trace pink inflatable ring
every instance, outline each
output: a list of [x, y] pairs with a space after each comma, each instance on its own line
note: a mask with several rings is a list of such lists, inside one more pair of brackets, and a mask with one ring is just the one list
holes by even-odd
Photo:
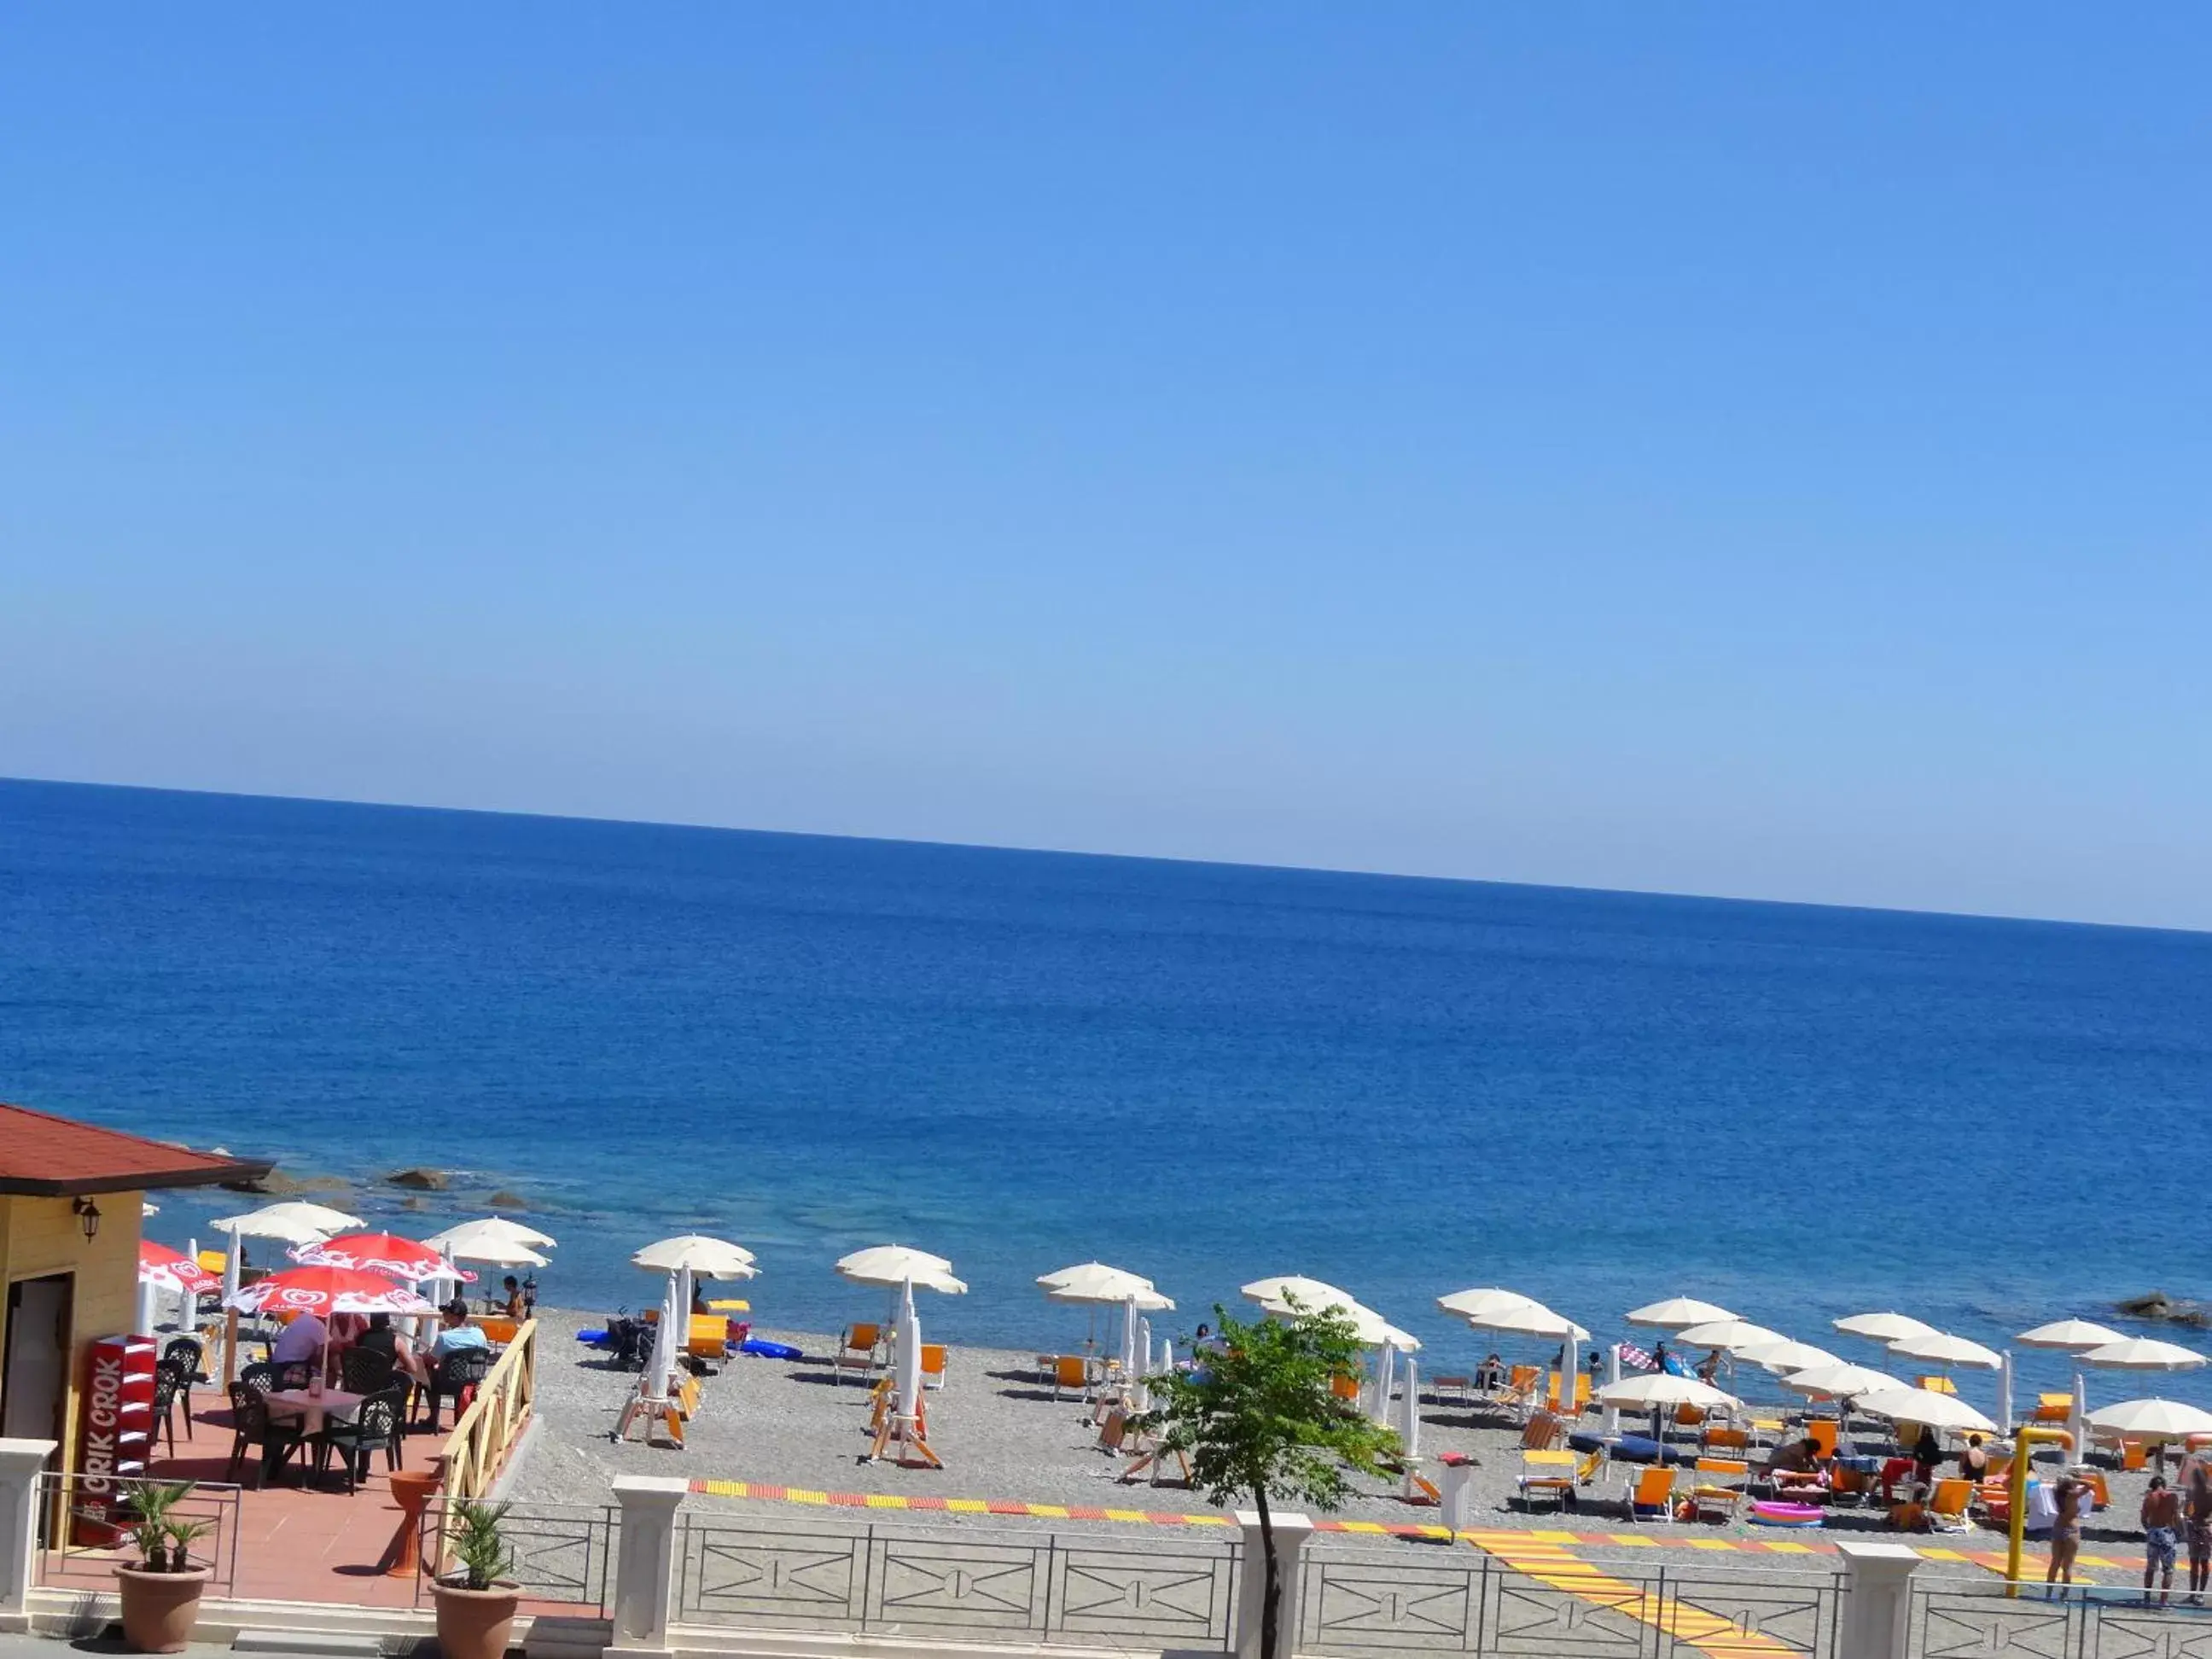
[[1820, 1528], [1824, 1523], [1824, 1511], [1815, 1505], [1762, 1499], [1753, 1504], [1748, 1519], [1753, 1524], [1787, 1528]]

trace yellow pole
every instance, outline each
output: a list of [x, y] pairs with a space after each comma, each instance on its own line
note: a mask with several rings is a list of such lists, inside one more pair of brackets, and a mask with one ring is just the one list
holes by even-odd
[[2009, 1504], [2008, 1538], [2006, 1573], [2008, 1597], [2017, 1597], [2020, 1583], [2027, 1503], [2027, 1475], [2031, 1448], [2037, 1443], [2052, 1443], [2070, 1438], [2063, 1429], [2031, 1425], [2021, 1427], [2016, 1432], [2014, 1457], [2008, 1471]]

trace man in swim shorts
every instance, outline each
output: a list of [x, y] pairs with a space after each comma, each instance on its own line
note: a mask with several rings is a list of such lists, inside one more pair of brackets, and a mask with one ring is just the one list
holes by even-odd
[[2154, 1577], [2163, 1575], [2158, 1605], [2169, 1604], [2182, 1516], [2181, 1497], [2169, 1487], [2162, 1476], [2153, 1475], [2141, 1508], [2140, 1516], [2145, 1533], [2144, 1605], [2149, 1605]]
[[2189, 1550], [2191, 1602], [2199, 1604], [2209, 1577], [2212, 1579], [2212, 1469], [2202, 1462], [2192, 1462], [2188, 1473], [2184, 1508], [2185, 1534]]

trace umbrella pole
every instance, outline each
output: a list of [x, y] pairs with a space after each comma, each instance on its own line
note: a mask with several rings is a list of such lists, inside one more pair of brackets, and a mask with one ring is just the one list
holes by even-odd
[[223, 1290], [225, 1303], [223, 1379], [226, 1388], [238, 1379], [237, 1353], [239, 1322], [238, 1312], [231, 1302], [240, 1288], [240, 1234], [236, 1229], [226, 1231], [228, 1245], [225, 1259]]

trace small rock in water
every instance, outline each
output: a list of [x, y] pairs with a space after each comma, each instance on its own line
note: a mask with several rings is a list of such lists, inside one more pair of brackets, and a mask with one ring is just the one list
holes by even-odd
[[285, 1198], [315, 1192], [346, 1191], [352, 1184], [342, 1177], [332, 1176], [292, 1176], [279, 1170], [273, 1170], [258, 1180], [222, 1183], [227, 1189], [254, 1195]]
[[527, 1201], [520, 1196], [509, 1190], [502, 1188], [493, 1193], [487, 1201], [489, 1206], [498, 1209], [526, 1210], [529, 1206]]
[[403, 1211], [419, 1212], [428, 1209], [427, 1201], [418, 1194], [410, 1194], [401, 1200], [399, 1206]]
[[445, 1172], [429, 1168], [416, 1167], [394, 1171], [386, 1176], [386, 1181], [392, 1185], [428, 1191], [444, 1191], [448, 1184], [448, 1178]]
[[2121, 1315], [2142, 1320], [2172, 1322], [2202, 1328], [2212, 1324], [2212, 1310], [2197, 1300], [2172, 1297], [2159, 1290], [2124, 1300], [2114, 1305]]

